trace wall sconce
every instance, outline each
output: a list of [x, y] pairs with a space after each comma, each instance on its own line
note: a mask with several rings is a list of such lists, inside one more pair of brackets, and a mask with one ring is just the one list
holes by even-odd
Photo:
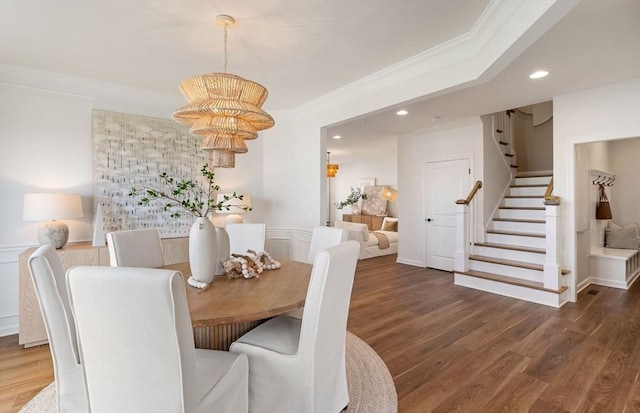
[[24, 195], [23, 218], [26, 221], [47, 221], [38, 229], [38, 242], [42, 245], [49, 244], [58, 249], [62, 248], [67, 243], [69, 235], [69, 229], [65, 222], [55, 220], [62, 219], [66, 219], [79, 218], [83, 216], [81, 197], [79, 193], [33, 193]]
[[383, 186], [380, 191], [380, 192], [379, 196], [390, 201], [395, 202], [397, 199], [398, 195], [398, 191], [394, 189], [387, 186]]

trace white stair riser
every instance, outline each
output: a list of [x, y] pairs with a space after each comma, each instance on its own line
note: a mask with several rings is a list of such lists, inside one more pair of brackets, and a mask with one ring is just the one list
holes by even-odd
[[546, 191], [546, 187], [540, 186], [533, 187], [511, 187], [508, 195], [515, 196], [538, 196], [543, 197]]
[[487, 233], [486, 236], [487, 237], [486, 241], [490, 243], [505, 244], [509, 245], [529, 247], [540, 248], [546, 248], [546, 239], [537, 237], [531, 237], [515, 235], [507, 235], [503, 234]]
[[469, 268], [473, 270], [502, 275], [530, 281], [543, 282], [543, 272], [541, 271], [493, 263], [473, 260], [469, 259]]
[[543, 196], [538, 198], [504, 198], [504, 206], [513, 207], [544, 207], [544, 200]]
[[550, 176], [545, 176], [543, 177], [524, 177], [516, 178], [515, 181], [515, 185], [546, 185], [550, 182], [551, 178]]
[[511, 209], [499, 209], [498, 214], [499, 218], [518, 219], [528, 219], [545, 220], [545, 209], [535, 210]]
[[502, 231], [523, 232], [532, 233], [545, 234], [546, 230], [546, 223], [531, 223], [525, 222], [503, 221], [493, 221], [493, 229]]
[[560, 307], [568, 301], [568, 290], [560, 294], [523, 287], [479, 278], [456, 273], [454, 276], [454, 284], [514, 298], [554, 307]]
[[544, 254], [497, 248], [481, 246], [476, 245], [474, 248], [474, 255], [479, 255], [488, 257], [518, 261], [536, 264], [544, 265], [546, 257], [546, 255]]

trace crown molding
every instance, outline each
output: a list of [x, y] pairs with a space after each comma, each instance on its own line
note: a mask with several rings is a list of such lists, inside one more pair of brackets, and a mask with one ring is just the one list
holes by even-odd
[[164, 94], [142, 89], [130, 87], [120, 84], [72, 76], [60, 73], [40, 70], [4, 64], [0, 64], [0, 84], [48, 91], [107, 102], [123, 102], [163, 108], [168, 108], [172, 110], [184, 104], [182, 97]]
[[[341, 111], [342, 120], [362, 115], [366, 113], [397, 104], [419, 99], [452, 88], [479, 83], [484, 75], [489, 76], [488, 69], [506, 54], [512, 59], [519, 53], [507, 53], [510, 47], [516, 44], [536, 24], [540, 25], [532, 36], [539, 37], [578, 3], [577, 1], [543, 0], [532, 2], [524, 0], [492, 0], [480, 17], [468, 32], [414, 56], [351, 83], [304, 104], [295, 109], [300, 118], [312, 115], [329, 108], [344, 105], [350, 108], [357, 106], [359, 113], [346, 113]], [[351, 105], [356, 100], [361, 100], [362, 105]], [[542, 19], [547, 14], [553, 14], [552, 18]]]

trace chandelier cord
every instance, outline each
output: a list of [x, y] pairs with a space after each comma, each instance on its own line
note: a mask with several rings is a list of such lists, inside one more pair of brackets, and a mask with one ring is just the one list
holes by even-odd
[[227, 32], [227, 26], [225, 23], [224, 28], [224, 73], [227, 73], [228, 61], [227, 42], [227, 37], [228, 39]]

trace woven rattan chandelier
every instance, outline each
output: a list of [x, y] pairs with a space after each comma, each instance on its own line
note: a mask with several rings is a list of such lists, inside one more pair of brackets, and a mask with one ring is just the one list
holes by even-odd
[[231, 16], [219, 15], [216, 22], [224, 28], [224, 73], [215, 72], [192, 77], [181, 82], [180, 89], [188, 103], [173, 113], [173, 119], [181, 124], [191, 126], [190, 133], [197, 137], [203, 137], [201, 149], [212, 152], [212, 167], [234, 168], [235, 164], [235, 154], [248, 152], [245, 140], [256, 139], [260, 130], [268, 129], [274, 125], [273, 117], [260, 108], [269, 96], [266, 88], [255, 82], [247, 80], [239, 76], [227, 73], [228, 58], [227, 49], [227, 29], [234, 26], [235, 21]]

